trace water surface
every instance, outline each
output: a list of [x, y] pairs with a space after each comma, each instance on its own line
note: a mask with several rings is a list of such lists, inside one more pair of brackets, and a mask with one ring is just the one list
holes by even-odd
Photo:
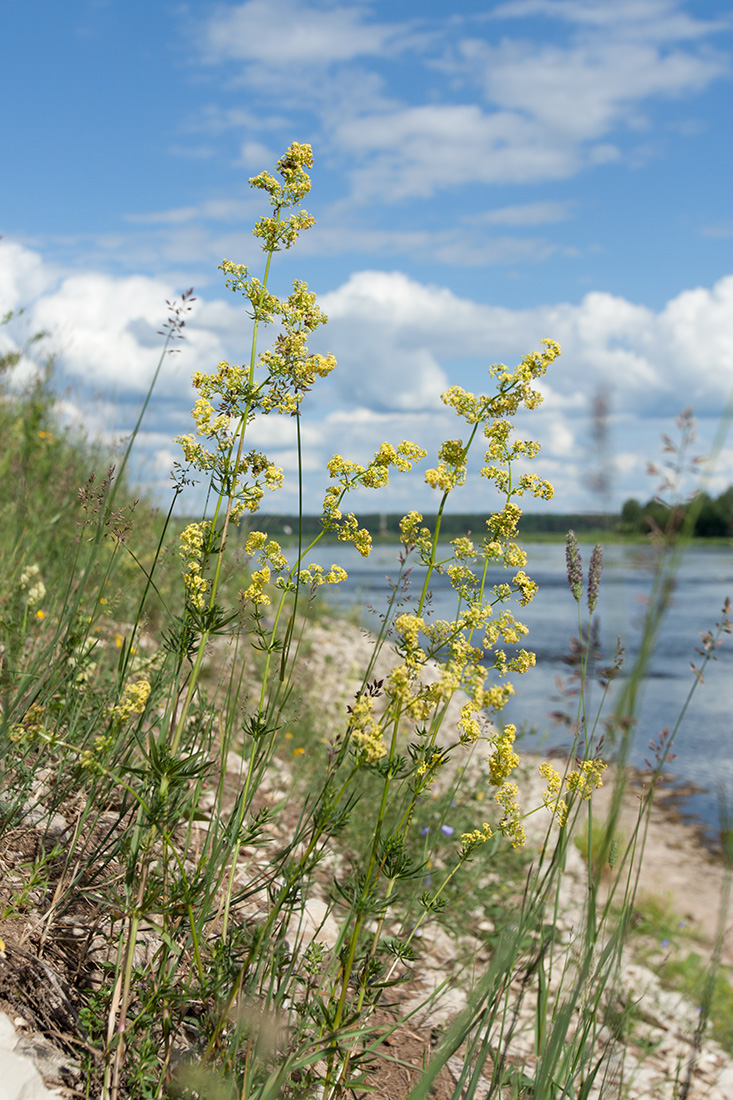
[[[694, 680], [690, 662], [700, 665], [700, 635], [719, 621], [725, 596], [733, 596], [733, 549], [696, 544], [687, 550], [677, 576], [674, 592], [642, 690], [630, 760], [638, 768], [650, 757], [649, 742], [667, 727], [673, 729]], [[532, 604], [522, 609], [515, 605], [515, 616], [531, 628], [524, 645], [537, 654], [537, 667], [522, 676], [511, 677], [517, 692], [503, 712], [503, 719], [524, 730], [522, 748], [541, 751], [570, 744], [564, 728], [554, 723], [550, 715], [558, 711], [573, 712], [574, 703], [561, 695], [556, 682], [559, 676], [568, 688], [572, 668], [565, 661], [578, 630], [578, 609], [567, 584], [564, 544], [525, 544], [529, 556], [527, 571], [540, 588]], [[676, 736], [675, 758], [667, 767], [678, 782], [702, 789], [685, 797], [685, 810], [710, 827], [718, 822], [718, 791], [721, 787], [733, 797], [733, 722], [731, 718], [731, 690], [733, 686], [733, 635], [725, 635], [715, 661], [708, 665], [704, 684], [698, 687]], [[641, 545], [612, 545], [604, 549], [604, 572], [596, 614], [604, 663], [611, 663], [619, 636], [625, 649], [625, 668], [630, 669], [639, 646], [646, 598], [652, 582], [653, 550]], [[398, 572], [397, 547], [376, 546], [369, 559], [362, 559], [350, 545], [319, 547], [313, 558], [326, 566], [338, 561], [350, 573], [346, 584], [321, 589], [335, 606], [358, 608], [363, 625], [375, 631], [379, 627], [374, 613], [384, 610], [391, 590], [387, 577], [396, 578]], [[434, 616], [451, 618], [456, 599], [446, 579], [437, 576], [432, 586]], [[414, 567], [411, 588], [416, 597], [422, 585], [422, 569]], [[601, 695], [599, 687], [592, 687], [589, 714], [594, 714]], [[491, 583], [507, 579], [503, 569], [491, 573]], [[585, 573], [592, 547], [581, 546]], [[623, 674], [614, 686], [615, 693], [623, 689]]]

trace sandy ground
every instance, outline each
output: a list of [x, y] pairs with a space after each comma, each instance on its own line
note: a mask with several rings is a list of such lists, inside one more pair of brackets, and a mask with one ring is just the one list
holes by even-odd
[[[689, 931], [700, 936], [711, 948], [719, 932], [725, 883], [725, 869], [721, 853], [714, 851], [710, 838], [701, 825], [691, 823], [683, 817], [684, 791], [671, 791], [662, 787], [653, 798], [646, 836], [638, 894], [652, 896], [669, 904], [669, 908], [689, 925]], [[642, 798], [648, 789], [641, 776], [631, 774], [623, 798], [620, 816], [620, 833], [628, 838], [632, 836], [638, 817]], [[607, 817], [612, 803], [614, 786], [612, 779], [593, 795], [594, 811], [601, 820]], [[724, 926], [723, 962], [733, 966], [733, 916], [729, 914]]]

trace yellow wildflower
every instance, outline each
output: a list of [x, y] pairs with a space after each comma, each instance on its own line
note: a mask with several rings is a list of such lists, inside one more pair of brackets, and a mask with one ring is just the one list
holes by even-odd
[[514, 781], [504, 784], [495, 795], [496, 801], [502, 806], [504, 813], [499, 825], [502, 834], [510, 839], [513, 847], [518, 850], [523, 847], [526, 841], [525, 831], [520, 822], [520, 812], [518, 800], [518, 786]]
[[128, 683], [125, 687], [119, 703], [111, 709], [111, 714], [120, 722], [124, 722], [133, 716], [143, 713], [150, 694], [151, 686], [147, 680], [141, 680], [134, 683]]
[[503, 733], [495, 739], [495, 752], [488, 758], [490, 783], [496, 786], [501, 787], [514, 769], [519, 765], [519, 758], [512, 748], [516, 734], [516, 727], [510, 724], [504, 727]]
[[351, 742], [355, 749], [358, 761], [367, 764], [374, 764], [386, 754], [387, 750], [379, 725], [373, 714], [374, 706], [374, 698], [365, 694], [359, 694], [351, 708], [350, 722], [351, 736]]
[[578, 769], [569, 773], [566, 779], [566, 785], [569, 792], [578, 792], [583, 800], [590, 799], [592, 791], [602, 786], [602, 774], [608, 766], [600, 760], [588, 760], [580, 763]]
[[466, 860], [471, 854], [475, 848], [489, 840], [493, 834], [492, 830], [489, 824], [484, 822], [481, 829], [476, 829], [461, 835], [461, 849], [460, 856], [462, 860]]
[[269, 583], [271, 574], [268, 566], [264, 566], [260, 570], [256, 570], [252, 574], [250, 585], [246, 588], [242, 594], [242, 601], [251, 601], [257, 606], [261, 605], [265, 606], [270, 604], [270, 598], [268, 594], [263, 591], [264, 586]]

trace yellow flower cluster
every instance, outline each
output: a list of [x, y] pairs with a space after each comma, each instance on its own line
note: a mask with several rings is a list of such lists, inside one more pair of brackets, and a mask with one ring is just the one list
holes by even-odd
[[522, 513], [520, 507], [509, 500], [505, 505], [501, 512], [494, 513], [486, 522], [489, 535], [488, 541], [489, 543], [502, 539], [511, 539], [516, 535], [518, 523]]
[[423, 781], [420, 785], [420, 789], [431, 785], [434, 778], [434, 774], [444, 761], [444, 757], [442, 753], [438, 752], [433, 752], [430, 757], [419, 765], [416, 770], [416, 775]]
[[451, 407], [471, 425], [486, 420], [502, 420], [515, 414], [520, 404], [529, 409], [541, 404], [541, 394], [530, 386], [532, 382], [545, 374], [548, 366], [560, 353], [560, 346], [552, 340], [543, 340], [544, 352], [527, 355], [513, 372], [501, 364], [492, 365], [489, 374], [499, 382], [499, 393], [491, 397], [471, 393], [458, 386], [453, 386], [441, 395], [444, 403]]
[[530, 492], [536, 498], [540, 498], [544, 500], [549, 500], [553, 498], [554, 494], [554, 488], [550, 482], [542, 479], [537, 475], [528, 473], [520, 476], [516, 487], [514, 491], [517, 495], [522, 495], [526, 492]]
[[270, 565], [275, 572], [280, 572], [286, 568], [288, 564], [287, 560], [282, 552], [280, 545], [276, 540], [268, 539], [265, 532], [254, 530], [248, 534], [245, 544], [245, 554], [251, 556], [258, 555], [261, 565]]
[[[478, 598], [471, 598], [471, 600], [460, 616], [460, 628], [472, 631], [480, 629], [485, 626], [486, 622], [490, 617], [492, 613], [492, 608], [489, 602], [483, 602]], [[450, 576], [450, 570], [448, 572]]]
[[199, 610], [203, 610], [208, 584], [202, 574], [202, 570], [206, 547], [211, 530], [211, 521], [202, 521], [197, 523], [189, 524], [183, 531], [179, 537], [179, 554], [186, 562], [186, 571], [183, 579], [191, 605]]
[[529, 628], [524, 624], [516, 620], [510, 610], [504, 609], [498, 617], [490, 622], [486, 629], [483, 645], [489, 648], [494, 645], [500, 636], [506, 644], [518, 644], [522, 636], [526, 636], [529, 632]]
[[472, 700], [462, 705], [460, 712], [461, 716], [458, 722], [458, 728], [460, 732], [460, 741], [465, 744], [475, 743], [480, 736], [480, 728], [479, 723], [475, 715], [478, 708], [476, 702]]
[[462, 417], [469, 424], [478, 423], [485, 419], [490, 402], [490, 399], [483, 396], [476, 397], [473, 393], [466, 391], [461, 386], [453, 385], [441, 395], [441, 399], [446, 405], [455, 409], [457, 414]]
[[427, 451], [410, 441], [402, 441], [396, 447], [385, 441], [375, 453], [368, 466], [362, 472], [359, 479], [363, 486], [377, 488], [388, 484], [390, 466], [401, 472], [410, 472], [413, 463], [420, 460], [426, 456]]
[[500, 711], [514, 694], [515, 689], [511, 683], [508, 682], [501, 685], [493, 685], [485, 694], [485, 707], [496, 712]]
[[189, 434], [176, 436], [174, 441], [180, 445], [186, 461], [190, 466], [203, 472], [211, 471], [216, 464], [216, 456], [207, 450], [200, 441], [196, 439], [195, 435]]
[[407, 613], [398, 616], [393, 624], [396, 631], [402, 638], [402, 644], [407, 663], [411, 665], [422, 663], [425, 659], [425, 654], [418, 644], [420, 632], [426, 628], [424, 618]]
[[[459, 739], [466, 744], [474, 741], [481, 735], [476, 715], [484, 709], [500, 710], [515, 690], [510, 684], [486, 688], [487, 669], [484, 650], [471, 645], [469, 638], [472, 631], [484, 625], [491, 612], [491, 606], [475, 599], [454, 621], [437, 620], [432, 623], [416, 615], [400, 614], [395, 621], [396, 632], [400, 637], [399, 649], [404, 662], [391, 670], [387, 683], [387, 691], [395, 708], [415, 722], [423, 722], [447, 703], [458, 689], [462, 688], [470, 698], [463, 705], [458, 723]], [[501, 672], [511, 667], [521, 672], [531, 665], [534, 656], [523, 652], [508, 663], [503, 654], [499, 654], [497, 666]], [[428, 658], [439, 658], [436, 677], [424, 683], [420, 676]], [[424, 637], [424, 648], [418, 644], [421, 632]]]
[[[234, 459], [235, 437], [249, 418], [258, 390], [249, 383], [245, 370], [222, 360], [213, 374], [195, 372], [192, 381], [199, 394], [191, 413], [198, 435], [215, 441], [215, 452], [210, 451], [195, 434], [179, 435], [175, 440], [181, 447], [187, 463], [194, 468], [212, 475], [215, 486], [234, 499], [230, 519], [235, 523], [247, 512], [257, 512], [266, 487], [273, 491], [282, 485], [283, 471], [260, 452], [254, 450]], [[242, 481], [251, 476], [253, 483]]]
[[142, 714], [147, 704], [151, 689], [150, 683], [145, 680], [140, 680], [134, 683], [128, 683], [125, 687], [119, 703], [111, 709], [111, 713], [114, 719], [121, 723], [136, 715]]
[[530, 459], [536, 457], [540, 450], [540, 444], [534, 441], [524, 440], [515, 440], [510, 442], [509, 437], [512, 425], [508, 420], [495, 420], [486, 424], [482, 432], [489, 444], [485, 456], [485, 462], [500, 461], [504, 463], [510, 462], [519, 457]]
[[283, 179], [282, 183], [268, 172], [263, 172], [249, 180], [251, 186], [265, 191], [275, 211], [275, 217], [262, 217], [252, 232], [263, 241], [263, 250], [274, 251], [291, 247], [300, 232], [314, 224], [314, 219], [304, 211], [292, 215], [287, 219], [281, 219], [280, 214], [283, 208], [298, 204], [310, 191], [311, 181], [305, 169], [314, 165], [311, 145], [293, 142], [277, 165], [277, 170]]
[[445, 493], [449, 492], [454, 488], [465, 483], [466, 471], [465, 465], [454, 469], [443, 462], [440, 462], [438, 467], [426, 470], [425, 475], [425, 481], [431, 488], [438, 489]]
[[520, 811], [518, 799], [518, 785], [514, 782], [507, 782], [495, 793], [495, 799], [501, 806], [504, 812], [498, 827], [503, 835], [510, 839], [512, 846], [515, 850], [521, 849], [526, 841], [526, 834], [520, 820]]
[[374, 698], [363, 693], [357, 697], [351, 710], [350, 723], [351, 742], [354, 747], [358, 762], [365, 764], [376, 764], [386, 753], [387, 747], [382, 736], [381, 729], [374, 715]]
[[578, 793], [583, 800], [590, 799], [593, 790], [598, 789], [602, 784], [602, 775], [608, 766], [599, 759], [591, 759], [580, 763], [577, 770], [570, 772], [566, 778], [566, 786], [569, 792]]
[[464, 861], [469, 858], [471, 854], [476, 848], [490, 839], [493, 835], [492, 829], [488, 823], [484, 822], [481, 828], [465, 833], [461, 835], [461, 845], [460, 858]]
[[539, 776], [546, 780], [548, 785], [543, 794], [543, 801], [548, 810], [555, 815], [558, 826], [562, 827], [566, 822], [568, 810], [567, 803], [560, 796], [562, 785], [562, 777], [550, 762], [542, 762], [539, 766]]
[[338, 540], [344, 542], [352, 542], [359, 553], [364, 557], [368, 557], [372, 547], [372, 540], [369, 531], [365, 528], [360, 528], [357, 520], [352, 512], [345, 517], [341, 518], [338, 525], [324, 523], [326, 529], [336, 526]]
[[417, 547], [423, 555], [429, 554], [432, 543], [432, 537], [430, 531], [424, 527], [420, 527], [423, 517], [418, 511], [413, 510], [406, 514], [400, 521], [400, 529], [403, 544], [408, 548]]
[[329, 571], [325, 574], [323, 568], [320, 564], [314, 563], [298, 572], [298, 583], [304, 586], [309, 586], [313, 588], [319, 587], [323, 584], [335, 584], [340, 583], [347, 579], [348, 575], [346, 571], [341, 567], [337, 565], [332, 565]]
[[553, 485], [533, 474], [522, 474], [513, 485], [510, 472], [494, 465], [481, 468], [481, 475], [494, 482], [498, 492], [502, 494], [510, 494], [514, 496], [521, 496], [529, 491], [534, 497], [546, 500], [552, 499], [554, 492]]
[[199, 434], [208, 437], [220, 437], [225, 435], [230, 429], [232, 422], [232, 417], [222, 414], [217, 415], [213, 405], [207, 398], [199, 397], [195, 402], [191, 415]]
[[270, 597], [267, 593], [263, 591], [265, 585], [269, 584], [271, 576], [271, 572], [269, 567], [265, 565], [261, 569], [253, 571], [249, 585], [243, 592], [241, 598], [243, 602], [251, 601], [257, 606], [265, 606], [270, 604]]
[[324, 511], [330, 523], [341, 518], [338, 507], [344, 493], [358, 486], [369, 488], [380, 488], [389, 484], [389, 471], [392, 466], [400, 472], [409, 472], [412, 468], [413, 463], [425, 457], [427, 452], [413, 442], [404, 440], [395, 446], [385, 441], [375, 453], [367, 466], [345, 458], [338, 454], [334, 455], [327, 464], [330, 477], [338, 483], [327, 490], [324, 502]]
[[[590, 799], [593, 791], [602, 785], [602, 775], [608, 766], [598, 758], [579, 763], [577, 770], [572, 771], [566, 776], [565, 785], [568, 793], [579, 795], [582, 800]], [[552, 764], [544, 761], [539, 767], [539, 775], [547, 781], [548, 785], [543, 794], [543, 800], [548, 809], [555, 815], [559, 826], [564, 825], [568, 812], [567, 802], [560, 797], [563, 783], [562, 778]]]
[[536, 656], [534, 652], [522, 649], [511, 659], [507, 663], [507, 670], [521, 675], [525, 673], [536, 665]]
[[108, 754], [114, 743], [114, 738], [109, 735], [105, 736], [99, 736], [95, 738], [93, 749], [87, 749], [83, 751], [80, 757], [80, 764], [83, 769], [96, 771], [100, 773], [105, 770], [104, 759]]
[[475, 557], [476, 551], [474, 544], [471, 539], [466, 536], [460, 536], [450, 541], [454, 551], [454, 555], [456, 559], [461, 560], [470, 559]]
[[[305, 211], [301, 211], [290, 215], [286, 220], [270, 217], [260, 217], [253, 229], [253, 235], [260, 238], [263, 242], [262, 247], [264, 251], [278, 251], [282, 248], [289, 249], [294, 243], [301, 232], [315, 225], [315, 218]], [[277, 182], [269, 173], [263, 172], [257, 177], [250, 178], [251, 186], [267, 188], [270, 183], [280, 186]]]
[[466, 449], [462, 439], [445, 441], [441, 446], [438, 453], [439, 464], [436, 468], [425, 471], [425, 480], [427, 484], [446, 493], [465, 483], [466, 475]]
[[519, 757], [512, 748], [516, 735], [516, 727], [512, 725], [506, 725], [502, 734], [495, 738], [495, 752], [488, 758], [490, 783], [500, 788], [519, 764]]
[[[255, 320], [268, 324], [272, 323], [280, 305], [279, 299], [269, 292], [255, 276], [250, 276], [248, 268], [244, 265], [237, 264], [225, 259], [219, 266], [219, 270], [223, 271], [227, 276], [225, 284], [231, 291], [241, 293], [250, 300], [252, 308], [251, 317]], [[240, 381], [244, 382], [246, 376], [243, 370]], [[236, 372], [242, 368], [231, 368]]]
[[285, 301], [279, 302], [276, 309], [282, 318], [284, 330], [277, 338], [273, 349], [262, 353], [259, 358], [259, 365], [267, 371], [267, 378], [258, 394], [260, 408], [266, 413], [272, 411], [292, 415], [297, 412], [305, 393], [312, 387], [317, 377], [325, 377], [336, 367], [336, 361], [333, 355], [308, 354], [307, 335], [328, 320], [316, 304], [316, 296], [303, 281], [294, 281], [292, 292]]
[[450, 564], [440, 569], [447, 575], [454, 590], [465, 600], [472, 600], [480, 583], [479, 579], [470, 567], [464, 564]]

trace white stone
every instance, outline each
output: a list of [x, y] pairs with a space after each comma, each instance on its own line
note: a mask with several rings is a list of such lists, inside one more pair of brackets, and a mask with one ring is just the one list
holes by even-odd
[[17, 1039], [12, 1023], [4, 1014], [0, 1013], [0, 1100], [61, 1100], [61, 1093], [47, 1089], [40, 1074], [31, 1060], [14, 1052]]
[[715, 1083], [717, 1088], [723, 1096], [733, 1097], [733, 1064], [728, 1064], [719, 1075]]
[[9, 1018], [4, 1013], [0, 1012], [0, 1049], [13, 1050], [17, 1041], [17, 1037], [14, 1026]]
[[339, 927], [329, 910], [329, 906], [322, 900], [315, 898], [311, 898], [306, 901], [302, 914], [294, 914], [288, 925], [287, 938], [298, 951], [302, 951], [313, 941], [324, 944], [330, 948], [334, 948], [339, 936]]

